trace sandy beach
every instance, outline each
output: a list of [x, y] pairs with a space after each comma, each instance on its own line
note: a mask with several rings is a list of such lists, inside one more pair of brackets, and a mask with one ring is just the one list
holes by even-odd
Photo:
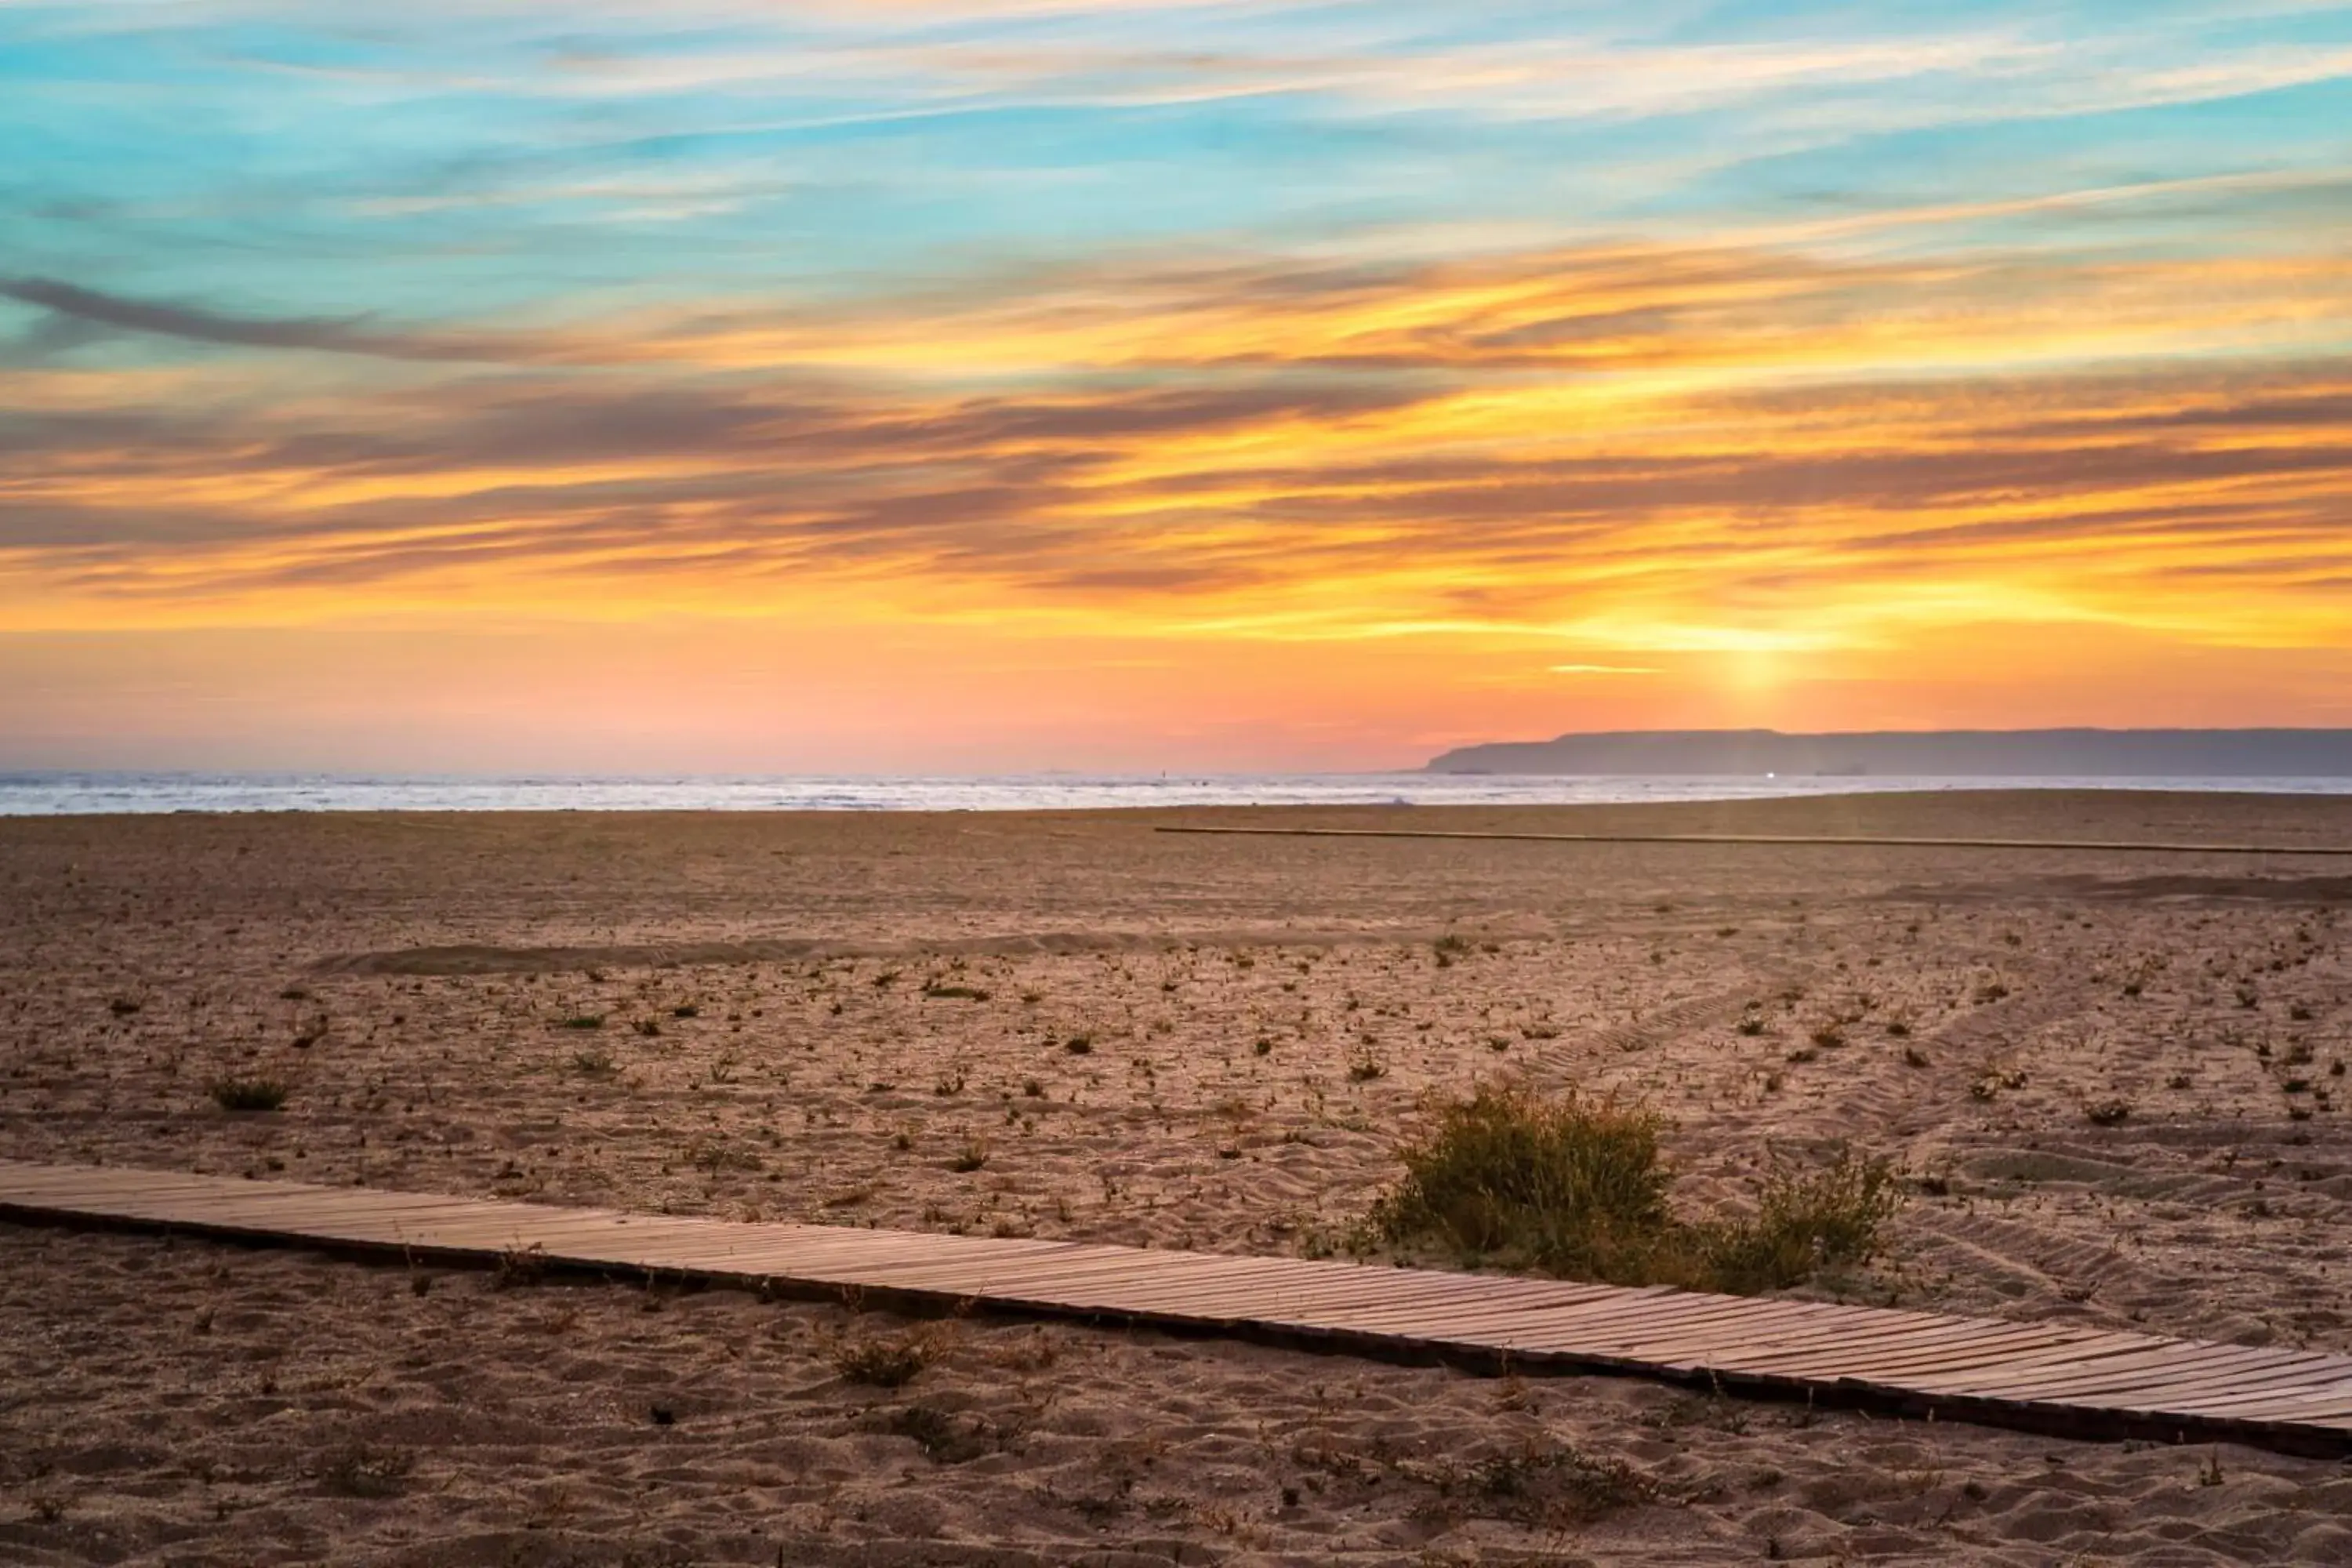
[[[1681, 806], [1029, 815], [205, 816], [0, 820], [0, 1155], [674, 1212], [1280, 1254], [1343, 1250], [1435, 1098], [1499, 1079], [1638, 1098], [1671, 1117], [1678, 1203], [1736, 1208], [1770, 1153], [1803, 1159], [1847, 1141], [1906, 1173], [1889, 1250], [1864, 1272], [1808, 1288], [1847, 1300], [2352, 1352], [2352, 861], [2309, 857], [1193, 837], [1152, 833], [1160, 821], [1484, 829], [2352, 843], [2352, 799], [2092, 793], [1890, 795]], [[2352, 1562], [2352, 1467], [2241, 1449], [2089, 1443], [1722, 1400], [1627, 1379], [1487, 1377], [1123, 1329], [967, 1319], [944, 1323], [614, 1282], [531, 1285], [158, 1237], [0, 1226], [0, 1560], [16, 1563], [500, 1564], [1756, 1562], [1773, 1558], [1996, 1563]], [[845, 1379], [841, 1345], [915, 1334], [929, 1362], [896, 1389]], [[282, 1110], [225, 1112], [208, 1089], [226, 1075], [281, 1081]], [[1593, 1496], [1587, 1460], [1624, 1483]]]

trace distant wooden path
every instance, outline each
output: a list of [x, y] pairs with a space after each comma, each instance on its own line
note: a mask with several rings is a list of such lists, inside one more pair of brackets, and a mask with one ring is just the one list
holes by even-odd
[[2352, 845], [2304, 845], [2085, 840], [2029, 840], [1989, 838], [1757, 834], [1572, 833], [1527, 831], [1188, 825], [1159, 825], [1154, 830], [1162, 834], [1343, 838], [1392, 838], [1598, 844], [1934, 848], [2128, 854], [2352, 857]]
[[2352, 1453], [2352, 1357], [1909, 1311], [1559, 1283], [1322, 1261], [1210, 1255], [1109, 1246], [679, 1217], [112, 1168], [59, 1167], [0, 1161], [0, 1217], [123, 1226], [480, 1266], [522, 1251], [553, 1266], [698, 1280], [802, 1295], [843, 1296], [884, 1304], [1118, 1320], [1397, 1357], [1445, 1359], [1524, 1370], [1639, 1373], [1745, 1394], [1882, 1408], [2082, 1436], [2237, 1440], [2305, 1453]]

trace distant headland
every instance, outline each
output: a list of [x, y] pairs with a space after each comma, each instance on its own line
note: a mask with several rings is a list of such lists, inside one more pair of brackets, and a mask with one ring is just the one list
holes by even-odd
[[2076, 729], [1786, 733], [1769, 730], [1622, 731], [1562, 735], [1549, 741], [1493, 742], [1456, 748], [1428, 762], [1423, 772], [1453, 774], [1715, 775], [1983, 777], [2352, 778], [2352, 729], [2131, 730]]

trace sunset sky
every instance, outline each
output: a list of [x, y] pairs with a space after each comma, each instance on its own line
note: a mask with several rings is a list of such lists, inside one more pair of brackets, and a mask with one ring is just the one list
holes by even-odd
[[2057, 724], [2352, 724], [2352, 7], [2308, 4], [1847, 5], [960, 0], [0, 1], [0, 765], [796, 771], [1352, 768], [1412, 764], [1455, 742], [1637, 727], [1913, 728]]

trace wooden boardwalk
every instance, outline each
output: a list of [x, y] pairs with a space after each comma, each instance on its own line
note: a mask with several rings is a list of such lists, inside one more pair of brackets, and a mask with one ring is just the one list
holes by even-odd
[[2352, 1455], [2352, 1357], [1879, 1309], [1549, 1282], [1303, 1259], [1219, 1256], [1110, 1246], [667, 1216], [114, 1168], [51, 1166], [0, 1161], [0, 1218], [132, 1226], [480, 1266], [520, 1251], [553, 1266], [698, 1280], [798, 1295], [844, 1296], [886, 1304], [1114, 1320], [1412, 1359], [1436, 1358], [1526, 1371], [1600, 1371], [1649, 1375], [1745, 1394], [1882, 1408], [2084, 1436], [2237, 1440], [2298, 1452]]

